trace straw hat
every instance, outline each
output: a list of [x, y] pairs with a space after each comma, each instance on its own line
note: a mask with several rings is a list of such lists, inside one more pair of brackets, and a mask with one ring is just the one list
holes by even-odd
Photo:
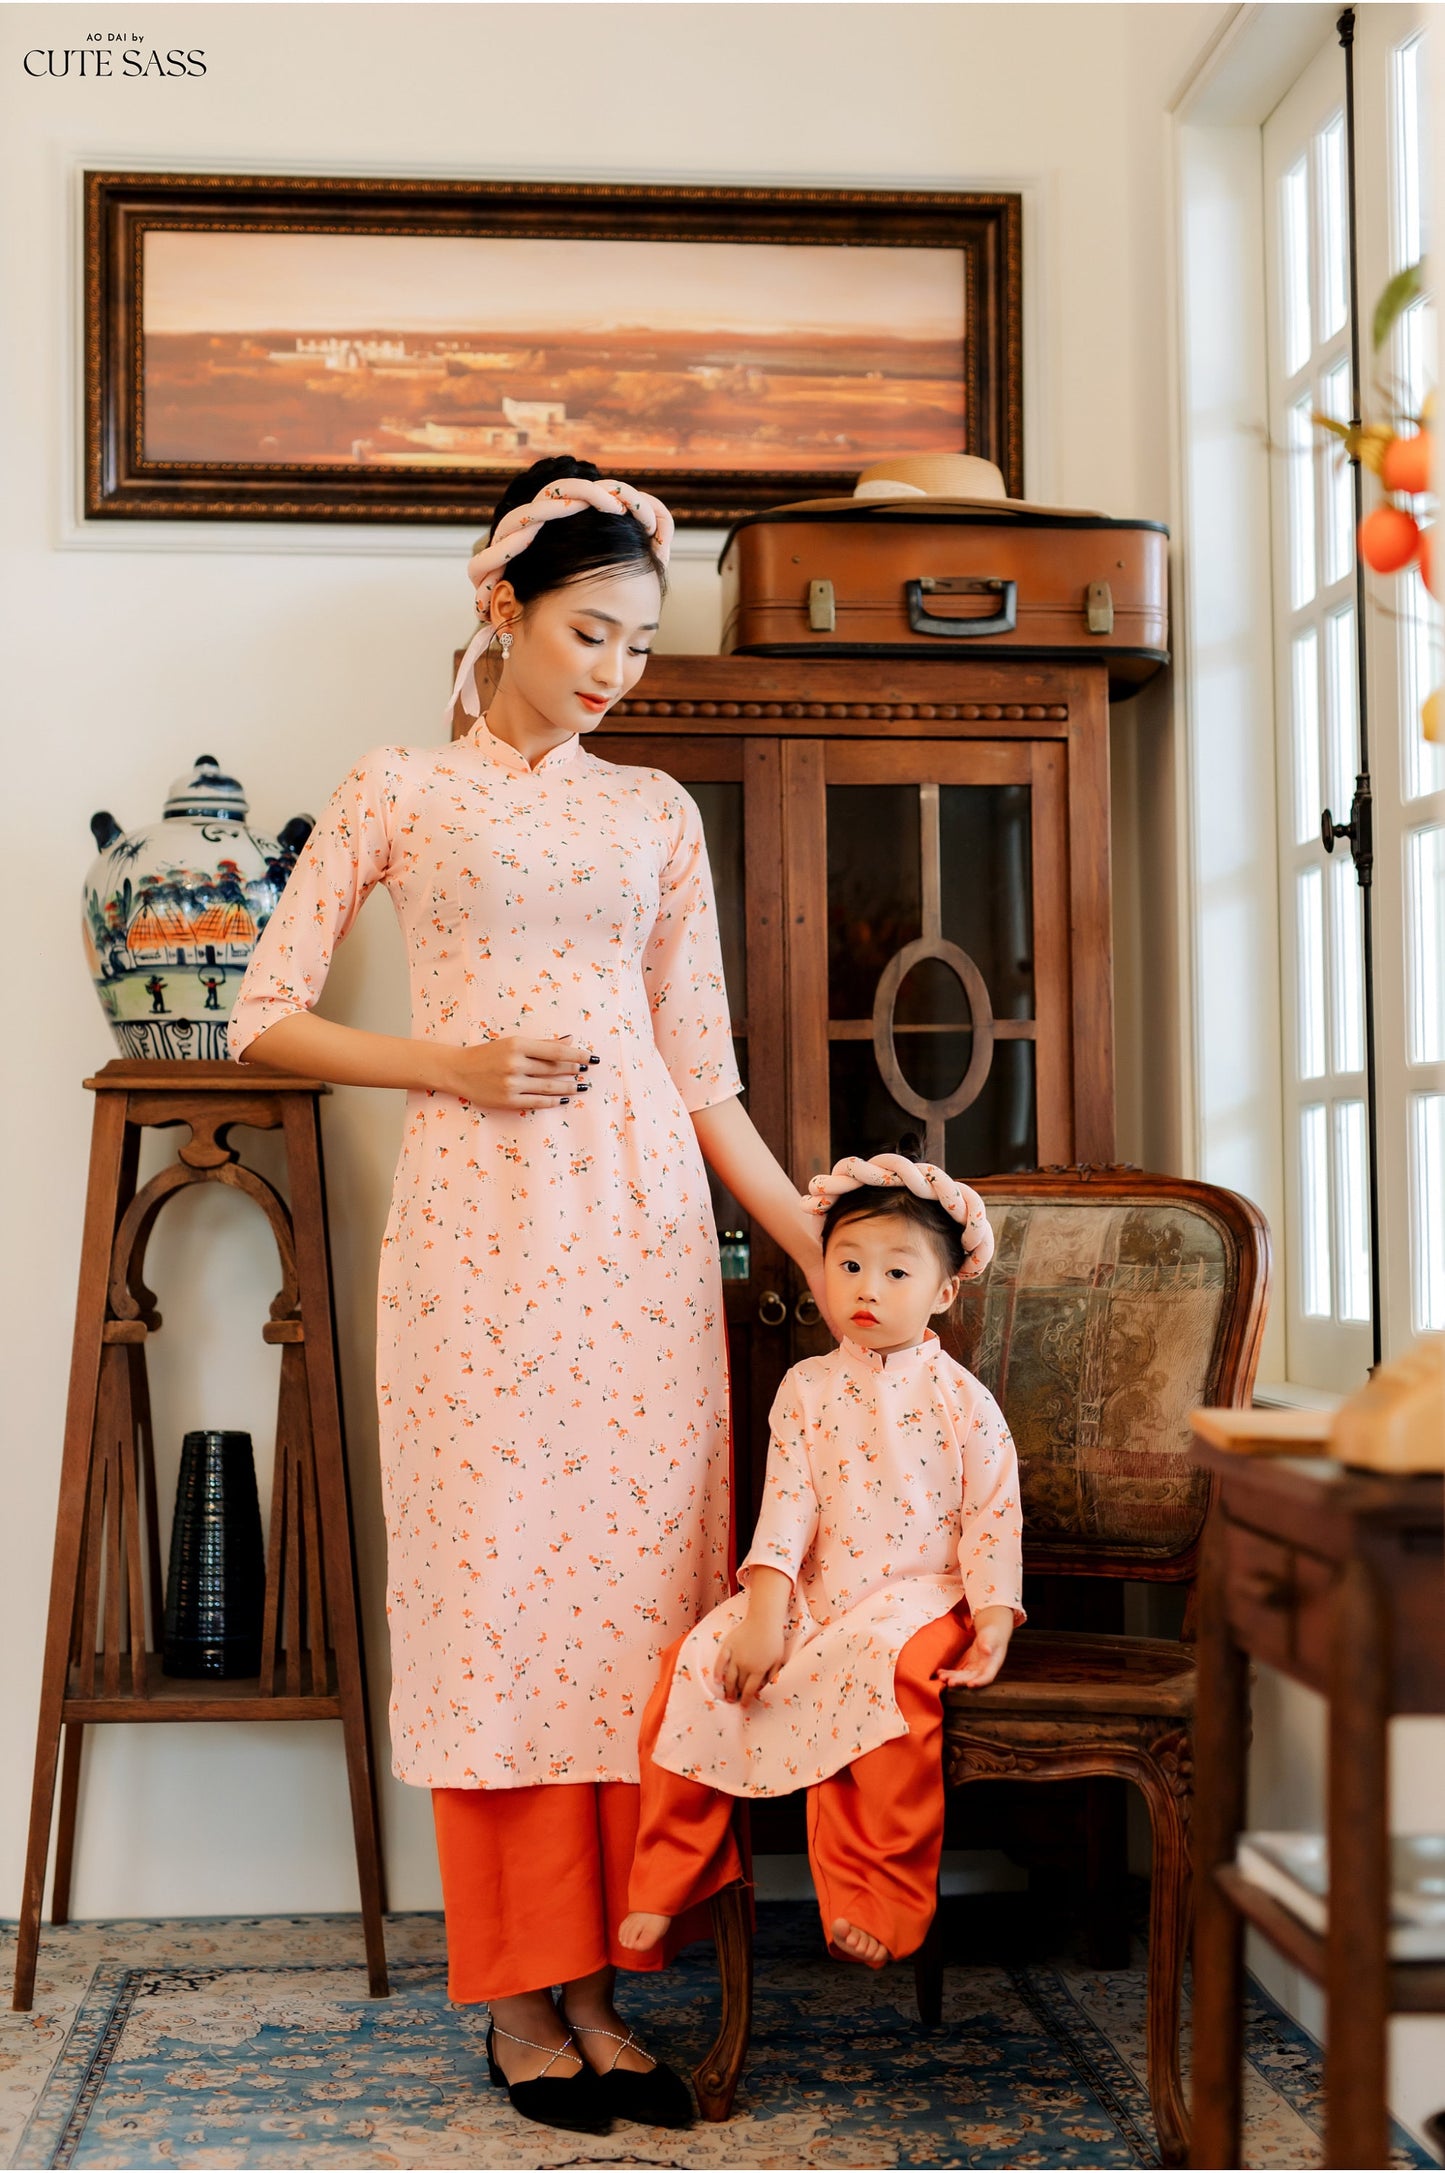
[[916, 495], [961, 500], [1006, 500], [1007, 494], [1004, 476], [996, 464], [978, 457], [960, 453], [890, 457], [867, 466], [859, 475], [853, 495], [863, 499], [891, 499]]

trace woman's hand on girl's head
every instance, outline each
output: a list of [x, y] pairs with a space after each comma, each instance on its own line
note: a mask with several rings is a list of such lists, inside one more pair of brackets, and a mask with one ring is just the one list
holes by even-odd
[[807, 1196], [799, 1194], [798, 1198], [799, 1216], [799, 1235], [792, 1256], [805, 1275], [812, 1295], [819, 1309], [823, 1324], [835, 1342], [841, 1341], [844, 1328], [834, 1318], [829, 1306], [824, 1273], [823, 1254], [820, 1236], [822, 1218], [817, 1214]]
[[974, 1617], [974, 1640], [957, 1667], [937, 1670], [936, 1679], [946, 1687], [980, 1688], [993, 1681], [1001, 1669], [1015, 1625], [1014, 1610], [1007, 1606], [981, 1608]]
[[437, 1049], [438, 1067], [443, 1088], [483, 1110], [523, 1112], [556, 1108], [587, 1088], [595, 1058], [585, 1046], [564, 1037], [540, 1039], [517, 1036], [499, 1036], [471, 1047]]

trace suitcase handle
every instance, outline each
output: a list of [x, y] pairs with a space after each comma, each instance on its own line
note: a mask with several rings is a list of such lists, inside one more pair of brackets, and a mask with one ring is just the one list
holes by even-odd
[[[1017, 583], [1012, 580], [964, 577], [924, 578], [904, 583], [909, 625], [915, 634], [948, 638], [974, 638], [1011, 632], [1016, 628]], [[994, 595], [1001, 600], [996, 615], [986, 618], [943, 617], [926, 611], [924, 604], [925, 595]]]

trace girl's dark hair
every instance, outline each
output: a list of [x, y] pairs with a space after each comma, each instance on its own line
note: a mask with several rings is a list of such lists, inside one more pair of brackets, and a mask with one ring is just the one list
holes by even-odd
[[[631, 514], [606, 513], [589, 506], [570, 516], [543, 523], [530, 544], [508, 565], [505, 575], [523, 606], [550, 591], [599, 572], [654, 572], [665, 590], [665, 573], [645, 530]], [[496, 506], [489, 532], [489, 541], [502, 517], [514, 508], [528, 504], [549, 483], [567, 476], [601, 480], [597, 466], [565, 454], [539, 460], [511, 480]]]
[[[863, 1186], [841, 1195], [828, 1209], [822, 1224], [821, 1243], [825, 1252], [834, 1232], [847, 1221], [893, 1216], [925, 1231], [932, 1240], [947, 1277], [957, 1276], [965, 1258], [962, 1226], [933, 1198], [924, 1199], [901, 1186]], [[909, 1133], [899, 1143], [897, 1151], [913, 1161], [919, 1160], [917, 1135]]]

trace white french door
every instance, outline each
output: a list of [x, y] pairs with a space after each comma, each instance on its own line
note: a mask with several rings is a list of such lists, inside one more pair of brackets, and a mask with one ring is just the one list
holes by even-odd
[[[1370, 1292], [1362, 911], [1358, 883], [1346, 845], [1327, 855], [1319, 837], [1321, 809], [1347, 822], [1360, 755], [1356, 692], [1356, 600], [1351, 476], [1334, 442], [1310, 423], [1311, 410], [1350, 417], [1348, 242], [1343, 55], [1333, 38], [1264, 125], [1269, 354], [1282, 989], [1285, 997], [1283, 1118], [1286, 1213], [1283, 1252], [1288, 1377], [1300, 1385], [1345, 1391], [1360, 1383], [1370, 1360]], [[1420, 733], [1419, 704], [1441, 675], [1440, 616], [1413, 570], [1396, 577], [1367, 576], [1368, 701], [1375, 818], [1374, 935], [1384, 1345], [1387, 1354], [1423, 1327], [1445, 1327], [1445, 765]], [[1417, 300], [1378, 359], [1371, 356], [1370, 315], [1390, 273], [1421, 256], [1425, 147], [1422, 26], [1413, 9], [1386, 4], [1358, 11], [1355, 55], [1360, 299], [1367, 418], [1417, 411], [1434, 373], [1432, 303]]]

